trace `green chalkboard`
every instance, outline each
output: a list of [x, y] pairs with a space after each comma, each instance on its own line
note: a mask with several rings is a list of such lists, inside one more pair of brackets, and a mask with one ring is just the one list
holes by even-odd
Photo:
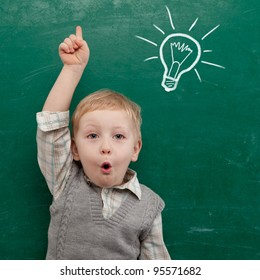
[[59, 43], [74, 30], [76, 25], [81, 25], [91, 50], [90, 62], [76, 91], [72, 106], [73, 110], [80, 99], [89, 93], [101, 88], [111, 88], [127, 95], [141, 105], [143, 116], [143, 148], [138, 162], [132, 166], [138, 173], [140, 181], [152, 188], [162, 196], [167, 205], [163, 213], [164, 239], [173, 259], [260, 259], [260, 89], [259, 20], [260, 2], [256, 0], [220, 0], [216, 1], [146, 0], [87, 0], [69, 1], [47, 0], [15, 1], [2, 0], [0, 10], [0, 56], [1, 60], [0, 77], [1, 102], [0, 113], [1, 126], [0, 209], [0, 259], [45, 259], [51, 197], [38, 167], [35, 136], [36, 130], [35, 113], [39, 111], [62, 66], [57, 51]]

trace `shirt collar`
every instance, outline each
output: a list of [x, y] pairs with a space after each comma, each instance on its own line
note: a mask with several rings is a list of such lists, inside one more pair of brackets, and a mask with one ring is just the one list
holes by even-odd
[[[135, 195], [136, 195], [139, 200], [141, 200], [141, 188], [139, 182], [137, 178], [137, 173], [133, 170], [129, 168], [128, 168], [124, 178], [124, 181], [122, 185], [112, 187], [115, 189], [126, 189], [130, 191]], [[88, 184], [93, 185], [93, 184], [85, 174], [84, 177]]]
[[134, 170], [130, 169], [128, 169], [125, 176], [125, 183], [119, 186], [115, 186], [114, 188], [119, 189], [127, 189], [137, 196], [138, 199], [141, 200], [141, 188], [139, 182], [137, 178], [137, 174]]

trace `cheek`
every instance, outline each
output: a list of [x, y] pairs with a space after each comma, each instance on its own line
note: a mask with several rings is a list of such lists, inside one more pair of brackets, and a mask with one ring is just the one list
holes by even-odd
[[92, 157], [96, 154], [96, 150], [93, 146], [87, 145], [89, 144], [82, 142], [84, 141], [79, 141], [77, 144], [77, 148], [79, 156], [81, 161], [85, 161], [83, 160], [94, 158]]
[[132, 161], [135, 156], [134, 155], [135, 153], [133, 148], [130, 148], [128, 147], [123, 150], [120, 150], [122, 151], [118, 153], [119, 157], [121, 160], [122, 161], [128, 162]]

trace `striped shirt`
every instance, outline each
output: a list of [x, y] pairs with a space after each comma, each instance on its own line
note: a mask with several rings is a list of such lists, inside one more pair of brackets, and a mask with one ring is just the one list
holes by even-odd
[[[41, 112], [36, 115], [38, 125], [37, 134], [38, 162], [43, 175], [44, 176], [50, 191], [56, 200], [62, 192], [69, 176], [73, 160], [73, 157], [71, 151], [71, 139], [69, 127], [69, 111], [64, 112]], [[111, 188], [103, 188], [101, 193], [103, 204], [102, 212], [105, 219], [110, 218], [120, 206], [121, 204], [126, 198], [130, 191], [140, 199], [142, 194], [135, 170], [128, 169], [125, 178], [125, 183], [119, 186]], [[156, 218], [150, 232], [144, 241], [142, 242], [140, 251], [141, 251], [140, 259], [170, 259], [170, 257], [163, 240], [161, 213]]]

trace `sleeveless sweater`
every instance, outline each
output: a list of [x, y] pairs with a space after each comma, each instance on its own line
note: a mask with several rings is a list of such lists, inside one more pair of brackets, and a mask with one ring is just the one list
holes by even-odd
[[48, 234], [48, 244], [47, 259], [73, 259], [106, 260], [124, 260], [137, 259], [140, 254], [140, 244], [148, 234], [155, 218], [164, 209], [164, 203], [161, 198], [150, 189], [140, 183], [142, 193], [140, 201], [130, 190], [127, 197], [113, 215], [108, 219], [104, 219], [102, 212], [101, 188], [87, 182], [84, 176], [83, 170], [74, 163], [68, 180], [62, 194], [53, 202], [50, 208], [51, 218]]

